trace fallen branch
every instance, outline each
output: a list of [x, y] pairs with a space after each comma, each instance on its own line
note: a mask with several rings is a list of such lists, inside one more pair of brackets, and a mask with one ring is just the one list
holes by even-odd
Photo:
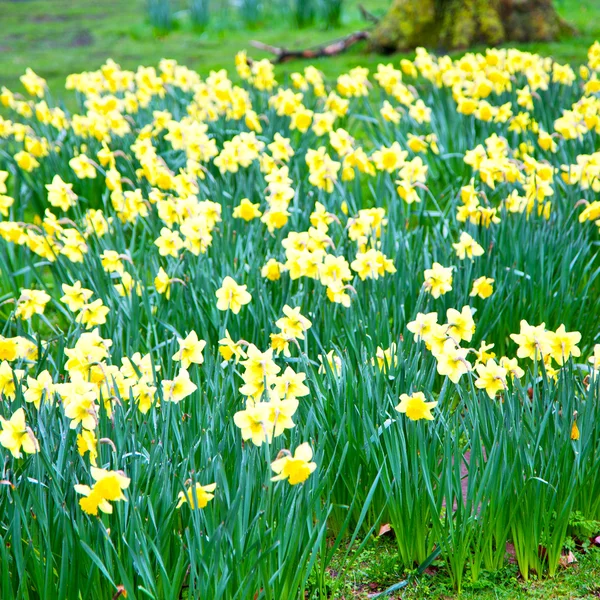
[[359, 4], [358, 7], [360, 13], [362, 17], [365, 21], [370, 22], [374, 24], [378, 24], [380, 20], [380, 19], [370, 12], [361, 4]]
[[256, 48], [270, 53], [276, 55], [275, 63], [282, 63], [296, 59], [310, 59], [333, 56], [342, 53], [357, 42], [367, 39], [370, 35], [365, 31], [358, 31], [342, 38], [321, 46], [302, 50], [292, 50], [281, 47], [277, 47], [257, 41], [251, 41], [250, 44]]

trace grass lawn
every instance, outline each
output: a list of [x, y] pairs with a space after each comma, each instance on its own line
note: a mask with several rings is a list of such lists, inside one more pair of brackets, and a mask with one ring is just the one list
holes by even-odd
[[[360, 15], [357, 0], [347, 0], [342, 27], [335, 30], [313, 29], [297, 30], [287, 22], [279, 23], [265, 22], [254, 30], [246, 30], [233, 18], [228, 22], [226, 15], [217, 15], [207, 32], [200, 33], [185, 25], [165, 35], [158, 36], [146, 20], [145, 0], [107, 0], [103, 2], [83, 0], [0, 0], [0, 84], [17, 88], [19, 76], [30, 66], [47, 80], [52, 91], [62, 90], [67, 74], [98, 68], [109, 56], [128, 69], [157, 63], [163, 57], [172, 58], [202, 73], [221, 68], [232, 70], [234, 54], [241, 49], [248, 49], [250, 55], [261, 58], [269, 55], [249, 47], [253, 38], [270, 44], [294, 47], [309, 47], [368, 26]], [[559, 61], [579, 63], [584, 61], [588, 47], [600, 36], [600, 3], [596, 0], [555, 0], [561, 14], [579, 29], [580, 36], [556, 43], [523, 45], [523, 48], [555, 57]], [[372, 68], [383, 60], [394, 60], [366, 53], [364, 42], [339, 56], [312, 62], [331, 77], [359, 64]], [[366, 0], [361, 3], [377, 16], [383, 14], [389, 2], [385, 0]], [[279, 68], [280, 73], [298, 69], [302, 63], [293, 62]]]
[[[526, 583], [521, 579], [516, 564], [510, 564], [498, 572], [485, 574], [475, 583], [466, 583], [462, 593], [457, 597], [444, 570], [435, 566], [403, 591], [387, 597], [389, 599], [417, 600], [421, 599], [442, 600], [459, 597], [462, 600], [520, 600], [528, 598], [540, 600], [555, 599], [594, 599], [600, 597], [600, 551], [594, 550], [586, 555], [577, 555], [578, 560], [562, 569], [557, 577], [549, 579], [533, 580]], [[378, 592], [404, 579], [405, 574], [398, 562], [396, 547], [392, 540], [381, 538], [374, 543], [372, 547], [363, 553], [354, 568], [344, 573], [333, 573], [333, 579], [340, 577], [345, 581], [337, 598], [344, 599], [366, 600]]]

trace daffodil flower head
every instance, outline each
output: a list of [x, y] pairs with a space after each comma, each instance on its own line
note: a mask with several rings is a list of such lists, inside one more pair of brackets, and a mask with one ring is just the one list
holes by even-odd
[[306, 442], [297, 447], [293, 455], [287, 450], [281, 452], [276, 460], [271, 463], [271, 468], [276, 474], [271, 481], [278, 481], [287, 480], [290, 485], [296, 485], [307, 480], [310, 475], [316, 468], [316, 463], [312, 462], [313, 454], [309, 444]]
[[414, 421], [423, 419], [428, 420], [433, 420], [434, 417], [430, 411], [437, 406], [438, 402], [434, 401], [427, 402], [423, 392], [415, 392], [410, 395], [406, 394], [402, 394], [400, 397], [401, 402], [396, 407], [397, 411], [405, 414], [409, 419]]
[[205, 508], [209, 502], [214, 498], [214, 492], [216, 489], [216, 483], [208, 484], [204, 486], [197, 482], [194, 486], [190, 486], [184, 491], [179, 492], [178, 497], [178, 502], [176, 507], [180, 508], [183, 504], [187, 504], [192, 510]]

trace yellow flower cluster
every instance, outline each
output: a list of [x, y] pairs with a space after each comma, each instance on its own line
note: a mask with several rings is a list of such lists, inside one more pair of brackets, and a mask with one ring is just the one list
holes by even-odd
[[[224, 371], [239, 379], [233, 388], [235, 407], [227, 417], [242, 441], [263, 447], [298, 426], [313, 374], [340, 379], [351, 367], [342, 344], [366, 338], [365, 320], [375, 320], [391, 330], [400, 323], [433, 355], [438, 375], [458, 384], [465, 376], [492, 399], [511, 390], [511, 382], [526, 375], [518, 360], [532, 359], [553, 379], [570, 358], [580, 356], [581, 333], [522, 323], [510, 337], [517, 345], [516, 356], [496, 356], [484, 339], [476, 347], [476, 306], [494, 304], [505, 284], [498, 270], [489, 271], [497, 226], [511, 220], [553, 228], [564, 190], [580, 190], [588, 198], [573, 206], [574, 222], [600, 224], [600, 201], [590, 197], [600, 192], [600, 153], [580, 142], [600, 133], [600, 43], [594, 43], [580, 72], [535, 54], [500, 48], [451, 60], [418, 49], [415, 60], [378, 66], [373, 77], [361, 66], [339, 76], [331, 88], [314, 65], [290, 75], [289, 86], [278, 83], [272, 63], [238, 54], [234, 62], [241, 84], [236, 86], [223, 69], [204, 77], [170, 59], [130, 72], [109, 59], [99, 70], [70, 75], [65, 86], [81, 95], [80, 115], [51, 106], [45, 81], [29, 68], [21, 79], [29, 99], [2, 87], [0, 102], [12, 119], [0, 117], [0, 143], [7, 160], [0, 171], [0, 239], [13, 259], [33, 265], [16, 273], [26, 283], [5, 300], [7, 329], [14, 335], [0, 338], [0, 394], [9, 402], [24, 403], [1, 419], [0, 444], [16, 459], [40, 452], [35, 417], [50, 404], [77, 435], [77, 452], [89, 461], [92, 486], [76, 484], [80, 507], [88, 514], [112, 513], [114, 502], [123, 501], [131, 480], [121, 471], [100, 468], [99, 443], [115, 444], [102, 434], [101, 420], [116, 418], [118, 406], [129, 406], [137, 417], [159, 411], [187, 409], [204, 392], [207, 363], [220, 354], [217, 381]], [[440, 239], [432, 252], [427, 230], [422, 238], [422, 290], [414, 319], [405, 311], [404, 290], [395, 288], [399, 270], [412, 268], [400, 260], [410, 234], [429, 219]], [[279, 452], [271, 463], [273, 481], [304, 482], [317, 469], [309, 442]], [[393, 378], [402, 340], [399, 333], [377, 339], [360, 356], [375, 378]], [[412, 421], [432, 420], [438, 403], [419, 391], [401, 395], [396, 410]], [[451, 118], [468, 125], [469, 136], [448, 141], [427, 93], [445, 91]], [[214, 497], [217, 483], [202, 484], [187, 478], [176, 500], [178, 507], [205, 508]], [[557, 118], [535, 120], [541, 94], [551, 88], [573, 95]], [[356, 317], [356, 327], [344, 329], [345, 339], [321, 341], [330, 320]], [[449, 177], [442, 167], [453, 160], [464, 173], [442, 193], [432, 194], [437, 181]], [[372, 136], [363, 136], [355, 115], [368, 100], [375, 108], [364, 122], [376, 125]], [[460, 285], [465, 293], [460, 310], [448, 305]], [[600, 343], [589, 360], [592, 370], [600, 371]], [[561, 150], [574, 147], [588, 151], [565, 159]], [[51, 357], [40, 370], [35, 365], [42, 354]], [[371, 313], [370, 296], [382, 303]], [[427, 312], [432, 303], [446, 313]]]

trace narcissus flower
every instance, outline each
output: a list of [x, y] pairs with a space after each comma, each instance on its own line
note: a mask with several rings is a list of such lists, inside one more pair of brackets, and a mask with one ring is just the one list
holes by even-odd
[[472, 338], [473, 334], [475, 331], [475, 325], [472, 314], [471, 308], [468, 306], [464, 306], [460, 313], [458, 310], [451, 308], [447, 310], [447, 335], [454, 340], [457, 344], [462, 340], [469, 342]]
[[174, 361], [181, 361], [182, 366], [186, 369], [193, 363], [196, 364], [202, 364], [204, 361], [203, 350], [206, 345], [206, 341], [199, 339], [196, 332], [192, 330], [185, 339], [178, 339], [179, 349], [172, 357]]
[[64, 294], [60, 299], [62, 303], [66, 304], [70, 311], [77, 312], [86, 304], [93, 294], [91, 290], [82, 287], [81, 281], [77, 281], [71, 286], [65, 283], [62, 284], [62, 290]]
[[139, 410], [142, 414], [146, 414], [155, 403], [156, 401], [156, 406], [160, 406], [160, 402], [156, 398], [156, 387], [150, 384], [142, 378], [139, 383], [131, 388]]
[[197, 508], [202, 509], [206, 507], [209, 501], [211, 501], [214, 497], [213, 493], [216, 488], [216, 483], [214, 483], [202, 486], [200, 483], [196, 483], [195, 486], [190, 486], [184, 491], [179, 492], [178, 496], [179, 500], [176, 508], [178, 508], [187, 503], [189, 507], [193, 510]]
[[551, 352], [551, 347], [549, 338], [544, 323], [538, 326], [529, 325], [526, 320], [521, 320], [520, 325], [520, 334], [510, 334], [511, 339], [519, 345], [517, 356], [520, 358], [529, 358], [533, 360], [540, 360]]
[[380, 109], [380, 113], [384, 120], [397, 124], [400, 122], [401, 117], [401, 113], [392, 106], [386, 99]]
[[17, 303], [17, 307], [15, 312], [15, 316], [24, 320], [28, 320], [35, 314], [43, 315], [47, 303], [52, 299], [44, 290], [23, 289], [20, 295]]
[[310, 475], [316, 468], [316, 463], [312, 462], [313, 454], [309, 444], [305, 442], [296, 448], [293, 457], [288, 449], [280, 452], [277, 459], [271, 463], [271, 469], [277, 474], [270, 480], [275, 481], [287, 480], [292, 485], [296, 485], [307, 480]]
[[283, 332], [279, 333], [270, 333], [271, 347], [278, 355], [282, 353], [287, 357], [291, 357], [291, 352], [289, 347], [291, 342], [294, 338], [286, 336]]
[[446, 375], [453, 383], [457, 383], [463, 375], [471, 370], [471, 365], [467, 362], [466, 357], [468, 353], [468, 349], [464, 349], [457, 346], [453, 340], [449, 339], [444, 343], [442, 351], [437, 358], [437, 370], [440, 375]]
[[430, 313], [418, 313], [414, 321], [409, 322], [407, 325], [407, 330], [414, 334], [414, 341], [417, 342], [423, 339], [426, 339], [433, 327], [437, 322], [438, 316], [437, 312], [432, 312]]
[[113, 285], [118, 294], [122, 297], [127, 297], [131, 296], [135, 292], [136, 296], [141, 296], [142, 292], [142, 287], [141, 282], [135, 280], [131, 274], [125, 271], [122, 275], [120, 283]]
[[250, 403], [245, 410], [239, 411], [234, 414], [234, 424], [241, 429], [242, 439], [245, 440], [251, 439], [254, 445], [259, 446], [266, 442], [270, 443], [273, 435], [273, 427], [269, 417], [268, 403]]
[[180, 232], [170, 230], [166, 227], [162, 227], [160, 235], [153, 243], [158, 247], [160, 256], [170, 256], [177, 257], [179, 252], [184, 245], [184, 243], [179, 233]]
[[160, 294], [164, 294], [167, 300], [171, 299], [170, 298], [171, 288], [171, 284], [172, 280], [164, 270], [161, 266], [154, 280], [155, 290]]
[[117, 272], [115, 273], [123, 274], [124, 270], [124, 266], [121, 254], [116, 251], [112, 250], [105, 250], [100, 256], [103, 269], [108, 273]]
[[478, 349], [473, 348], [473, 351], [476, 357], [476, 363], [485, 363], [491, 358], [495, 358], [497, 354], [489, 351], [496, 346], [492, 343], [488, 345], [485, 340], [482, 340]]
[[327, 371], [327, 367], [330, 369], [334, 376], [339, 377], [342, 373], [342, 359], [333, 349], [323, 357], [320, 353], [318, 357], [320, 364], [318, 371], [321, 374], [325, 374]]
[[130, 483], [130, 479], [121, 471], [111, 471], [90, 466], [90, 473], [95, 482], [91, 489], [89, 486], [78, 484], [74, 486], [76, 492], [84, 496], [79, 501], [81, 509], [88, 514], [93, 515], [97, 515], [99, 510], [107, 514], [112, 514], [113, 508], [110, 502], [121, 501], [127, 501], [122, 491], [129, 487]]
[[452, 290], [453, 275], [452, 274], [454, 267], [444, 267], [439, 263], [435, 262], [431, 268], [424, 271], [424, 289], [431, 294], [434, 298], [438, 298], [443, 295]]
[[258, 207], [260, 206], [258, 203], [254, 204], [247, 198], [243, 198], [238, 206], [236, 206], [233, 212], [233, 218], [240, 218], [248, 222], [256, 218], [259, 218], [262, 214]]
[[47, 401], [50, 399], [53, 393], [53, 380], [48, 370], [44, 370], [35, 378], [28, 376], [27, 379], [27, 389], [24, 393], [25, 401], [32, 403], [39, 409], [42, 397], [45, 395]]
[[14, 204], [14, 198], [6, 195], [0, 194], [0, 215], [7, 217], [9, 216], [9, 211], [10, 207]]
[[29, 94], [41, 98], [44, 96], [46, 88], [46, 80], [35, 73], [29, 66], [26, 70], [25, 74], [20, 77], [21, 82]]
[[69, 165], [73, 170], [79, 179], [95, 179], [97, 175], [96, 170], [91, 160], [84, 154], [80, 154], [69, 161]]
[[356, 271], [362, 281], [368, 278], [377, 279], [386, 273], [395, 273], [396, 269], [392, 260], [387, 258], [382, 252], [374, 249], [370, 249], [365, 252], [358, 252], [355, 259], [351, 264], [352, 270]]
[[246, 359], [246, 354], [242, 346], [242, 341], [234, 342], [230, 336], [229, 332], [226, 330], [226, 336], [219, 341], [219, 352], [226, 363], [234, 356], [236, 364], [241, 359]]
[[431, 410], [437, 406], [438, 402], [434, 401], [427, 402], [423, 392], [415, 392], [411, 395], [403, 394], [399, 397], [401, 401], [395, 408], [398, 412], [405, 413], [408, 418], [414, 421], [423, 419], [428, 420], [434, 420]]
[[29, 173], [41, 165], [34, 157], [31, 153], [25, 151], [21, 151], [14, 155], [14, 158], [20, 168]]
[[89, 430], [83, 429], [81, 433], [77, 437], [77, 445], [78, 453], [82, 456], [89, 452], [89, 458], [91, 465], [96, 466], [98, 453], [97, 446], [97, 441], [95, 433], [93, 430]]
[[476, 257], [483, 255], [485, 250], [466, 232], [462, 232], [458, 243], [452, 243], [453, 246], [459, 259], [463, 260], [468, 257], [472, 260]]
[[312, 324], [310, 320], [303, 316], [300, 312], [300, 307], [291, 308], [290, 306], [285, 305], [282, 311], [285, 316], [279, 319], [275, 324], [282, 330], [282, 334], [284, 337], [297, 339], [304, 339], [304, 332], [310, 328]]
[[276, 259], [270, 258], [261, 269], [261, 276], [271, 281], [275, 281], [280, 279], [282, 272], [286, 271], [286, 268], [284, 264], [279, 262]]
[[381, 171], [386, 171], [390, 173], [398, 170], [404, 163], [408, 155], [407, 151], [401, 149], [399, 142], [395, 142], [389, 147], [382, 146], [374, 152], [372, 157], [376, 168]]
[[497, 364], [494, 359], [489, 359], [486, 364], [477, 364], [475, 368], [479, 376], [475, 382], [475, 386], [480, 389], [484, 389], [490, 398], [495, 398], [499, 391], [507, 389], [507, 369], [502, 366]]
[[[291, 397], [284, 399], [280, 398], [275, 390], [268, 390], [267, 393], [269, 398], [269, 402], [263, 402], [267, 411], [268, 416], [268, 420], [272, 429], [273, 436], [277, 437], [283, 434], [285, 430], [294, 428], [295, 424], [292, 418], [298, 409], [299, 401], [295, 398]], [[250, 399], [248, 402], [251, 403]]]
[[26, 425], [25, 418], [25, 413], [22, 407], [13, 413], [9, 421], [0, 416], [0, 424], [2, 427], [0, 434], [0, 443], [4, 448], [8, 449], [15, 458], [21, 458], [22, 451], [28, 454], [33, 454], [39, 452], [39, 444], [31, 428]]
[[330, 287], [342, 287], [344, 281], [349, 281], [353, 277], [346, 259], [342, 256], [335, 256], [328, 253], [319, 267], [319, 279], [323, 285]]
[[251, 344], [247, 350], [247, 358], [240, 362], [245, 369], [242, 375], [245, 384], [240, 388], [241, 393], [252, 398], [259, 398], [265, 390], [265, 386], [269, 386], [274, 383], [276, 375], [280, 372], [281, 368], [273, 361], [273, 349], [271, 348], [262, 353], [255, 345]]
[[275, 391], [282, 399], [294, 399], [305, 396], [309, 394], [309, 389], [304, 383], [306, 376], [304, 373], [296, 373], [289, 365], [282, 374], [276, 377], [275, 382]]
[[392, 366], [396, 366], [397, 362], [396, 349], [396, 344], [392, 343], [389, 348], [385, 349], [379, 346], [378, 346], [376, 350], [376, 357], [371, 359], [371, 365], [377, 365], [379, 370], [389, 369]]
[[99, 298], [93, 302], [83, 305], [76, 318], [76, 322], [80, 323], [88, 329], [90, 329], [106, 323], [106, 317], [109, 312], [109, 308], [103, 305], [102, 299]]
[[523, 377], [524, 373], [523, 369], [519, 367], [517, 358], [510, 359], [504, 356], [500, 358], [499, 365], [506, 369], [508, 374], [513, 378], [519, 379]]
[[576, 418], [573, 422], [570, 435], [571, 439], [571, 440], [575, 441], [579, 440], [580, 436], [580, 431], [577, 425]]
[[61, 396], [63, 396], [64, 411], [66, 416], [71, 420], [70, 428], [75, 429], [80, 423], [84, 429], [93, 430], [97, 427], [98, 409], [96, 402], [97, 395], [94, 384], [89, 384], [83, 394], [79, 389], [73, 390], [72, 395], [64, 396], [61, 392], [64, 388], [56, 386]]
[[216, 295], [218, 300], [217, 304], [217, 308], [222, 311], [231, 310], [234, 314], [238, 314], [243, 306], [249, 303], [252, 298], [251, 294], [247, 291], [247, 285], [238, 285], [232, 277], [228, 276], [223, 280], [221, 288], [216, 291]]
[[77, 203], [77, 195], [72, 190], [73, 184], [67, 183], [64, 182], [59, 175], [55, 175], [51, 183], [45, 185], [48, 192], [48, 200], [51, 205], [60, 209], [66, 212]]
[[351, 304], [351, 296], [346, 292], [350, 289], [354, 289], [350, 285], [345, 285], [340, 281], [331, 281], [327, 286], [327, 296], [330, 301], [336, 303], [340, 304], [346, 308], [349, 308]]
[[21, 379], [24, 373], [22, 370], [13, 370], [6, 360], [3, 360], [0, 364], [0, 394], [4, 395], [7, 400], [14, 400], [16, 393], [16, 382]]
[[600, 344], [596, 344], [594, 347], [594, 353], [588, 360], [590, 364], [591, 364], [593, 369], [598, 370], [600, 370]]
[[555, 332], [548, 332], [548, 338], [550, 350], [553, 359], [561, 366], [572, 356], [577, 357], [581, 356], [581, 352], [577, 345], [581, 339], [581, 333], [577, 332], [567, 332], [564, 325], [561, 324]]
[[16, 359], [18, 355], [18, 341], [14, 338], [5, 338], [0, 335], [0, 361], [12, 361]]
[[164, 400], [178, 403], [185, 398], [194, 392], [197, 388], [196, 384], [190, 380], [190, 376], [186, 368], [182, 368], [173, 380], [163, 380], [162, 383], [163, 394]]
[[492, 295], [493, 289], [494, 279], [483, 276], [475, 280], [474, 280], [472, 289], [469, 296], [473, 297], [477, 296], [483, 299], [485, 299]]

